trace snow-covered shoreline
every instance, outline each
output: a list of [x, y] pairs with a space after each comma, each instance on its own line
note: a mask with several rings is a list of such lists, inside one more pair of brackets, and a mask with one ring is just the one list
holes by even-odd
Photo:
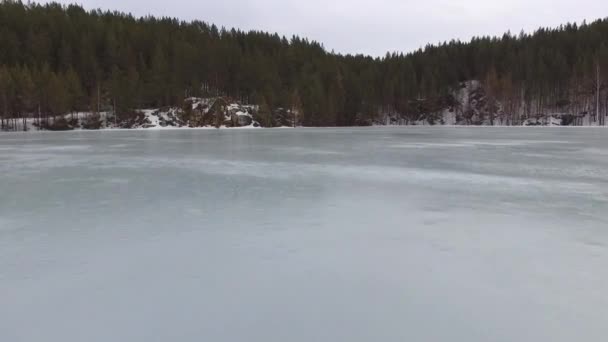
[[[155, 130], [178, 129], [234, 129], [273, 128], [301, 126], [303, 121], [298, 110], [279, 108], [272, 110], [253, 104], [243, 104], [232, 98], [219, 96], [204, 98], [193, 97], [185, 99], [182, 106], [140, 109], [115, 114], [112, 108], [98, 113], [90, 112], [78, 112], [55, 116], [42, 116], [32, 113], [27, 114], [27, 118], [16, 118], [4, 119], [4, 131], [37, 131], [42, 130], [57, 131], [80, 130]], [[588, 110], [581, 112], [558, 111], [554, 108], [545, 108], [537, 113], [516, 114], [503, 110], [503, 105], [495, 100], [487, 100], [484, 89], [478, 81], [463, 82], [461, 88], [452, 93], [454, 103], [429, 111], [416, 114], [391, 111], [378, 113], [372, 118], [363, 118], [351, 127], [537, 127], [602, 127], [606, 120], [598, 113], [594, 114]], [[489, 105], [487, 101], [494, 103], [494, 107]], [[493, 112], [490, 108], [499, 108]], [[420, 98], [421, 103], [427, 101]]]
[[372, 126], [334, 127], [327, 126], [311, 127], [305, 127], [301, 126], [295, 127], [289, 127], [285, 126], [277, 127], [255, 127], [251, 126], [237, 127], [221, 127], [217, 128], [208, 126], [204, 127], [162, 127], [140, 128], [103, 128], [95, 130], [83, 129], [77, 129], [61, 131], [45, 130], [39, 130], [35, 129], [26, 131], [21, 130], [17, 131], [0, 131], [0, 135], [28, 134], [65, 133], [100, 132], [125, 132], [132, 131], [139, 132], [146, 131], [150, 132], [173, 131], [180, 131], [184, 130], [191, 131], [216, 131], [220, 130], [227, 131], [258, 130], [262, 131], [273, 130], [325, 129], [329, 130], [342, 129], [360, 129], [364, 130], [371, 129], [458, 129], [534, 129], [575, 129], [608, 129], [608, 126], [518, 126], [496, 125], [492, 126], [466, 125], [374, 125]]

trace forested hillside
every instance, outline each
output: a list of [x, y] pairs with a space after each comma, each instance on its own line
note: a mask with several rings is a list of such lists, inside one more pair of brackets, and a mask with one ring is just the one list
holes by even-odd
[[[358, 55], [342, 55], [329, 52], [319, 43], [295, 36], [288, 38], [269, 33], [222, 29], [201, 21], [185, 22], [169, 18], [138, 18], [118, 12], [87, 11], [78, 6], [26, 4], [5, 0], [0, 3], [0, 110], [2, 128], [10, 130], [17, 118], [38, 117], [51, 118], [73, 112], [111, 112], [123, 119], [144, 108], [183, 107], [184, 99], [194, 97], [225, 97], [244, 104], [257, 104], [261, 110], [271, 112], [280, 107], [299, 113], [297, 124], [308, 126], [334, 126], [365, 125], [377, 122], [418, 123], [440, 123], [447, 112], [453, 113], [455, 123], [520, 125], [530, 119], [557, 114], [568, 116], [568, 123], [581, 124], [584, 116], [589, 123], [604, 124], [608, 105], [608, 19], [580, 25], [571, 24], [551, 29], [539, 29], [535, 33], [476, 38], [469, 42], [452, 41], [407, 53], [392, 53], [380, 58]], [[470, 81], [478, 81], [473, 90]], [[471, 90], [458, 97], [465, 88]], [[269, 119], [267, 126], [275, 125]]]

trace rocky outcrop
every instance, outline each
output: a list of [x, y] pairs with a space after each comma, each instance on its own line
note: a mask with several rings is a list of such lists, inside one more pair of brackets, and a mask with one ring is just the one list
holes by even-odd
[[602, 117], [596, 118], [589, 107], [592, 99], [588, 98], [583, 101], [562, 100], [551, 104], [545, 104], [530, 100], [526, 102], [522, 97], [504, 98], [497, 98], [478, 81], [468, 81], [462, 83], [447, 96], [432, 98], [422, 98], [409, 102], [407, 111], [403, 113], [393, 111], [381, 114], [374, 124], [381, 125], [449, 125], [504, 126], [598, 126], [605, 122]]

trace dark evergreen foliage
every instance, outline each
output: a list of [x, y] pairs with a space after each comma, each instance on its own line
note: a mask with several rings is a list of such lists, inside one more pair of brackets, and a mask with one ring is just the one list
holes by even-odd
[[299, 108], [298, 123], [309, 126], [368, 125], [378, 113], [396, 112], [411, 118], [420, 115], [422, 99], [446, 99], [452, 89], [464, 80], [481, 80], [484, 84], [488, 95], [506, 104], [522, 100], [560, 108], [567, 105], [580, 93], [589, 94], [595, 92], [597, 67], [601, 67], [601, 79], [608, 80], [608, 19], [600, 20], [590, 24], [570, 24], [554, 29], [539, 29], [535, 33], [474, 38], [471, 42], [452, 41], [437, 45], [432, 45], [408, 54], [388, 54], [381, 58], [358, 55], [342, 55], [327, 52], [321, 44], [295, 36], [289, 39], [274, 34], [223, 29], [200, 21], [185, 22], [170, 18], [138, 18], [118, 12], [87, 11], [76, 5], [64, 6], [57, 4], [38, 5], [5, 0], [0, 3], [0, 108], [2, 128], [10, 127], [15, 118], [35, 117], [46, 118], [69, 112], [84, 111], [96, 112], [112, 108], [118, 113], [131, 113], [134, 108], [181, 107], [186, 97], [223, 95], [248, 103], [262, 104], [263, 123], [271, 124], [270, 112], [278, 108]]

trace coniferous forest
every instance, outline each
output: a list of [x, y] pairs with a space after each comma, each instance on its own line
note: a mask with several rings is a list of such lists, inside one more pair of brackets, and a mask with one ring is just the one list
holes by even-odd
[[[326, 50], [322, 44], [302, 37], [282, 37], [276, 34], [225, 29], [200, 21], [186, 22], [170, 18], [137, 18], [120, 12], [87, 11], [76, 5], [64, 6], [57, 4], [42, 5], [3, 0], [0, 5], [0, 124], [5, 131], [19, 126], [15, 122], [32, 118], [53, 118], [76, 112], [113, 112], [121, 121], [139, 109], [148, 108], [183, 107], [185, 99], [193, 97], [226, 97], [243, 104], [256, 104], [260, 110], [270, 113], [280, 108], [299, 113], [297, 124], [305, 126], [347, 126], [391, 122], [407, 124], [419, 122], [440, 123], [442, 112], [454, 112], [460, 123], [520, 125], [527, 119], [560, 113], [563, 117], [562, 123], [582, 124], [582, 118], [598, 125], [604, 125], [608, 106], [608, 19], [579, 24], [566, 24], [557, 28], [543, 28], [531, 33], [505, 34], [501, 37], [477, 37], [468, 42], [452, 41], [425, 47], [411, 53], [389, 53], [382, 57], [337, 54]], [[467, 104], [457, 94], [473, 82], [479, 86], [466, 97]], [[277, 125], [271, 120], [266, 120], [264, 126]]]

